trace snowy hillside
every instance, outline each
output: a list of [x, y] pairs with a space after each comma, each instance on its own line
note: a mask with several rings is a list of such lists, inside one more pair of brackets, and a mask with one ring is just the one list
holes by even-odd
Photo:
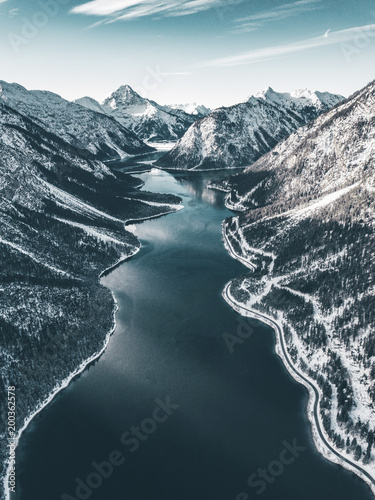
[[19, 112], [32, 119], [47, 131], [58, 136], [66, 142], [75, 147], [94, 155], [99, 159], [108, 159], [147, 152], [151, 149], [131, 132], [111, 118], [70, 102], [51, 92], [35, 90], [30, 91], [15, 83], [10, 84], [0, 80], [0, 101], [15, 109]]
[[232, 177], [227, 185], [233, 187], [227, 198], [228, 207], [243, 213], [225, 222], [224, 231], [227, 243], [233, 254], [255, 265], [254, 273], [234, 280], [228, 290], [233, 301], [250, 311], [257, 311], [275, 319], [283, 328], [288, 354], [296, 370], [308, 377], [318, 389], [320, 396], [318, 417], [329, 443], [347, 460], [355, 463], [375, 477], [375, 454], [373, 449], [375, 432], [375, 171], [375, 82], [367, 87], [308, 125], [299, 129], [243, 173]]
[[[91, 154], [76, 147], [42, 127], [0, 100], [0, 341], [1, 363], [0, 391], [4, 394], [7, 386], [14, 384], [17, 388], [16, 429], [22, 429], [24, 421], [51, 392], [86, 360], [101, 350], [113, 326], [114, 302], [112, 294], [99, 284], [99, 274], [106, 268], [136, 252], [140, 245], [135, 236], [124, 229], [124, 220], [155, 216], [177, 210], [180, 199], [173, 196], [148, 193], [137, 189], [141, 184], [139, 179], [111, 170]], [[0, 453], [0, 474], [4, 473], [6, 442], [3, 425]], [[6, 422], [6, 408], [3, 404], [0, 415]], [[49, 124], [57, 119], [51, 115]]]
[[114, 118], [121, 124], [132, 131], [139, 137], [150, 142], [171, 141], [175, 141], [182, 136], [189, 127], [198, 118], [195, 115], [186, 113], [184, 110], [160, 105], [153, 101], [142, 97], [137, 93], [128, 85], [123, 85], [101, 103], [99, 103], [92, 98], [86, 97], [77, 100], [74, 102], [88, 108], [103, 112]]
[[256, 96], [251, 98], [246, 102], [227, 108], [220, 108], [193, 124], [175, 147], [157, 163], [161, 166], [167, 168], [198, 170], [240, 167], [251, 164], [273, 148], [278, 142], [289, 135], [298, 128], [307, 123], [342, 100], [342, 96], [325, 93], [313, 92], [305, 90], [287, 94], [276, 93], [270, 88]]

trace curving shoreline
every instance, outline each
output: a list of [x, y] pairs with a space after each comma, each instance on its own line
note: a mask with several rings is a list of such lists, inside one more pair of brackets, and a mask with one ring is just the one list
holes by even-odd
[[[259, 321], [271, 327], [275, 331], [276, 345], [276, 353], [281, 359], [285, 367], [291, 376], [298, 382], [305, 386], [309, 393], [307, 409], [307, 416], [311, 426], [313, 438], [316, 448], [326, 459], [343, 467], [355, 474], [366, 482], [375, 496], [375, 478], [365, 469], [348, 459], [344, 456], [330, 444], [329, 440], [325, 433], [319, 410], [322, 396], [320, 388], [316, 383], [298, 370], [293, 363], [287, 350], [284, 335], [284, 331], [281, 322], [281, 315], [276, 319], [273, 318], [253, 309], [249, 309], [237, 302], [230, 293], [231, 281], [225, 285], [222, 295], [225, 301], [235, 310], [242, 315]], [[236, 253], [229, 241], [225, 229], [225, 222], [222, 223], [222, 237], [224, 245], [231, 257], [237, 260], [250, 269], [254, 270], [256, 266]]]
[[[15, 438], [15, 449], [17, 449], [20, 440], [24, 432], [32, 421], [44, 408], [48, 406], [59, 392], [68, 387], [71, 382], [79, 375], [93, 362], [99, 358], [105, 351], [109, 343], [111, 337], [115, 331], [116, 327], [116, 314], [118, 310], [118, 306], [116, 298], [113, 292], [111, 291], [112, 296], [114, 301], [113, 318], [112, 328], [107, 333], [102, 348], [81, 363], [77, 368], [55, 387], [43, 402], [39, 403], [35, 410], [25, 419], [21, 429], [19, 429]], [[140, 246], [135, 248], [129, 255], [122, 257], [112, 265], [100, 273], [98, 277], [99, 281], [106, 274], [123, 262], [131, 258], [140, 251]], [[5, 500], [10, 500], [9, 480], [10, 464], [8, 463], [3, 479], [3, 484], [5, 496]]]
[[[341, 465], [357, 475], [367, 483], [375, 495], [375, 482], [373, 477], [354, 463], [342, 456], [330, 445], [324, 434], [324, 429], [320, 420], [320, 413], [316, 411], [319, 406], [322, 395], [318, 386], [295, 368], [288, 354], [285, 343], [281, 319], [275, 319], [252, 309], [248, 309], [236, 301], [230, 292], [231, 281], [225, 287], [222, 293], [227, 303], [241, 314], [256, 319], [269, 326], [275, 331], [276, 343], [276, 352], [283, 362], [285, 367], [294, 379], [305, 386], [309, 392], [307, 411], [308, 417], [312, 427], [313, 438], [318, 451], [330, 461]], [[26, 419], [22, 428], [17, 435], [17, 445], [23, 433], [34, 417], [46, 407], [60, 391], [68, 386], [72, 380], [86, 369], [89, 364], [99, 358], [104, 352], [116, 327], [116, 315], [118, 308], [116, 298], [111, 290], [115, 305], [113, 316], [113, 327], [106, 337], [103, 348], [84, 362], [68, 377], [57, 387], [53, 390], [46, 400]], [[225, 222], [222, 226], [224, 244], [229, 254], [251, 270], [257, 268], [254, 264], [237, 254], [233, 248], [225, 233]], [[124, 256], [99, 274], [99, 279], [111, 272], [119, 265], [131, 258], [139, 252], [140, 247], [136, 247], [129, 255]], [[183, 208], [181, 204], [175, 207], [175, 209], [165, 213], [139, 219], [126, 221], [125, 226], [160, 217], [169, 213], [173, 213], [177, 210]], [[10, 499], [10, 492], [7, 490], [6, 500]], [[6, 480], [9, 472], [7, 468]]]
[[[112, 328], [106, 334], [102, 348], [81, 363], [77, 368], [56, 386], [46, 398], [45, 400], [38, 404], [34, 411], [25, 419], [21, 429], [19, 429], [14, 439], [15, 445], [15, 450], [17, 449], [19, 442], [24, 432], [35, 417], [52, 402], [56, 395], [69, 386], [70, 383], [88, 367], [91, 363], [100, 358], [107, 348], [111, 337], [116, 329], [116, 314], [118, 310], [118, 304], [114, 292], [110, 290], [114, 301], [113, 318]], [[135, 247], [129, 254], [121, 257], [113, 264], [99, 273], [98, 278], [99, 282], [104, 277], [120, 265], [133, 257], [140, 251], [141, 245], [139, 241], [139, 246]], [[124, 225], [125, 229], [129, 225], [164, 216], [175, 212], [183, 208], [183, 204], [179, 205], [169, 205], [171, 210], [169, 211], [142, 218], [125, 220]], [[4, 491], [4, 495], [5, 500], [11, 500], [11, 492], [9, 488], [10, 463], [6, 458], [6, 468], [2, 479]]]

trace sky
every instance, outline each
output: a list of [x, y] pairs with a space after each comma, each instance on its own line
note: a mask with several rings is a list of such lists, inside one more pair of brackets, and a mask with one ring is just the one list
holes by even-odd
[[30, 89], [51, 90], [70, 100], [87, 95], [101, 101], [121, 85], [128, 84], [142, 95], [163, 104], [196, 102], [212, 108], [237, 103], [270, 86], [275, 90], [284, 92], [302, 88], [338, 93], [348, 96], [375, 78], [374, 64], [375, 46], [375, 0], [95, 0], [0, 0], [0, 79], [21, 84]]

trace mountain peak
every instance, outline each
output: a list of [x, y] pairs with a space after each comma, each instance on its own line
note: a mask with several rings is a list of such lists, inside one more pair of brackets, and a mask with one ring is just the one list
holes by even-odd
[[257, 93], [255, 96], [250, 96], [252, 97], [261, 98], [265, 98], [270, 97], [276, 95], [278, 95], [278, 93], [274, 91], [274, 89], [270, 86], [268, 86], [268, 87]]
[[138, 93], [136, 93], [130, 85], [126, 84], [121, 86], [114, 92], [116, 93], [120, 93], [126, 95], [135, 95], [140, 97]]
[[286, 101], [287, 102], [293, 99], [290, 93], [284, 93], [276, 92], [273, 88], [269, 86], [269, 87], [258, 93], [254, 95], [256, 96], [251, 96], [248, 102], [253, 102], [255, 98], [257, 100], [260, 99], [272, 103], [280, 105], [285, 105]]
[[121, 86], [108, 97], [102, 104], [110, 107], [114, 109], [120, 106], [137, 105], [144, 104], [147, 100], [142, 97], [135, 91], [133, 89], [130, 85], [126, 84]]
[[260, 99], [274, 105], [292, 107], [299, 110], [306, 107], [314, 107], [321, 110], [327, 110], [345, 98], [340, 95], [332, 94], [328, 92], [323, 92], [313, 91], [306, 88], [293, 91], [289, 93], [287, 92], [275, 92], [272, 87], [268, 87], [268, 88], [251, 97], [248, 101], [250, 103], [254, 103], [254, 100], [258, 100]]

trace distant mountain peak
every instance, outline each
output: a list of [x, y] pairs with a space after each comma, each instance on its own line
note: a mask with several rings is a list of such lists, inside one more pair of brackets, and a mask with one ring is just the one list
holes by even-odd
[[122, 125], [133, 132], [139, 137], [144, 140], [153, 142], [168, 141], [175, 141], [181, 137], [195, 120], [208, 113], [208, 109], [201, 106], [192, 107], [191, 113], [182, 109], [174, 108], [170, 106], [163, 106], [147, 98], [141, 96], [128, 84], [122, 85], [110, 95], [101, 103], [87, 97], [76, 100], [75, 103], [80, 105], [100, 112], [112, 117]]
[[116, 90], [108, 97], [104, 100], [103, 105], [115, 109], [119, 106], [136, 105], [145, 104], [148, 100], [142, 97], [130, 86], [130, 85], [126, 84], [121, 86]]
[[212, 110], [201, 104], [194, 102], [190, 103], [180, 104], [172, 104], [168, 106], [173, 109], [178, 109], [183, 111], [186, 113], [200, 117], [207, 116]]
[[141, 97], [130, 85], [126, 84], [121, 86], [112, 94], [115, 94], [122, 95], [127, 98], [130, 97]]
[[275, 90], [270, 86], [269, 86], [262, 91], [255, 96], [258, 97], [270, 95], [276, 94]]
[[320, 92], [304, 88], [295, 90], [289, 93], [287, 92], [277, 92], [271, 87], [270, 87], [249, 98], [247, 102], [253, 103], [257, 100], [261, 99], [272, 104], [292, 106], [296, 108], [302, 108], [306, 106], [312, 106], [324, 110], [328, 110], [336, 103], [344, 99], [344, 97], [340, 95], [332, 94], [328, 92]]

